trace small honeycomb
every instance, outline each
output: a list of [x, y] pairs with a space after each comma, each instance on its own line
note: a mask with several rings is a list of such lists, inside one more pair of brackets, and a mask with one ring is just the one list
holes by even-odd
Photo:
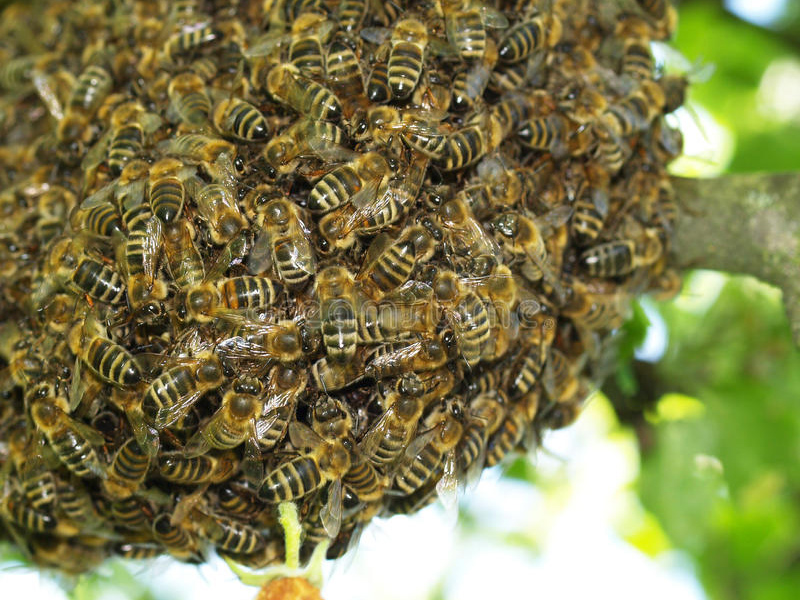
[[373, 517], [415, 512], [518, 449], [534, 450], [543, 432], [571, 424], [601, 376], [608, 341], [625, 318], [631, 298], [648, 291], [667, 296], [681, 286], [667, 259], [676, 211], [666, 165], [681, 152], [682, 137], [664, 118], [682, 104], [688, 79], [656, 70], [650, 43], [670, 38], [676, 13], [664, 0], [617, 1], [345, 0], [206, 1], [202, 0], [58, 1], [11, 3], [0, 19], [0, 212], [0, 355], [4, 366], [0, 404], [0, 533], [41, 565], [70, 573], [88, 570], [110, 555], [142, 559], [167, 553], [182, 561], [202, 562], [210, 550], [255, 568], [283, 561], [284, 544], [275, 509], [282, 502], [297, 503], [304, 533], [304, 554], [328, 538], [330, 558], [343, 554]]

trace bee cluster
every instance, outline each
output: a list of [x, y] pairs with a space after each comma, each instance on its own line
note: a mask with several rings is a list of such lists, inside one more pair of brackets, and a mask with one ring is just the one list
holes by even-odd
[[681, 152], [681, 136], [663, 118], [682, 104], [687, 78], [656, 73], [649, 42], [670, 37], [675, 11], [663, 0], [616, 1], [344, 0], [209, 1], [200, 0], [56, 1], [13, 4], [2, 13], [0, 253], [0, 354], [5, 364], [0, 413], [0, 531], [43, 565], [70, 572], [88, 569], [110, 554], [141, 558], [168, 553], [181, 560], [201, 561], [209, 548], [244, 564], [260, 566], [282, 560], [284, 548], [275, 508], [282, 501], [298, 502], [307, 549], [330, 537], [330, 556], [339, 556], [372, 517], [414, 512], [519, 448], [535, 448], [542, 431], [572, 423], [589, 393], [606, 341], [623, 320], [629, 299], [648, 290], [667, 295], [681, 283], [666, 261], [676, 210], [665, 165]]

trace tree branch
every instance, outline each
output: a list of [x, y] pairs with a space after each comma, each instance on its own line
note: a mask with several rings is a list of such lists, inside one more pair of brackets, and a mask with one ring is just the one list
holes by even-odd
[[675, 230], [673, 249], [673, 264], [680, 268], [703, 268], [752, 275], [781, 289], [789, 318], [795, 343], [800, 346], [800, 173], [777, 174], [739, 174], [710, 179], [695, 179], [673, 178], [673, 184], [681, 211]]

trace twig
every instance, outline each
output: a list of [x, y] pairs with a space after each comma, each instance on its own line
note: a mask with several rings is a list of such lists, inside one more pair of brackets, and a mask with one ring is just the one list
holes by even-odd
[[800, 347], [800, 173], [782, 173], [778, 174], [739, 174], [710, 179], [695, 179], [673, 178], [673, 184], [681, 210], [675, 233], [673, 248], [673, 264], [680, 268], [703, 268], [752, 275], [781, 289], [795, 342]]

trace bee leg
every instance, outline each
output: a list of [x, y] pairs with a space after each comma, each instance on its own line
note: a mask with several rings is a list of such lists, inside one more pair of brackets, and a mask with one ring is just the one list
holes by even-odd
[[285, 501], [278, 505], [279, 521], [284, 531], [285, 553], [284, 564], [266, 568], [258, 572], [243, 568], [227, 556], [222, 557], [244, 585], [263, 586], [281, 579], [288, 579], [301, 578], [317, 588], [321, 588], [323, 583], [322, 568], [330, 541], [327, 539], [316, 546], [306, 566], [301, 569], [299, 559], [302, 531], [296, 504], [290, 501]]

